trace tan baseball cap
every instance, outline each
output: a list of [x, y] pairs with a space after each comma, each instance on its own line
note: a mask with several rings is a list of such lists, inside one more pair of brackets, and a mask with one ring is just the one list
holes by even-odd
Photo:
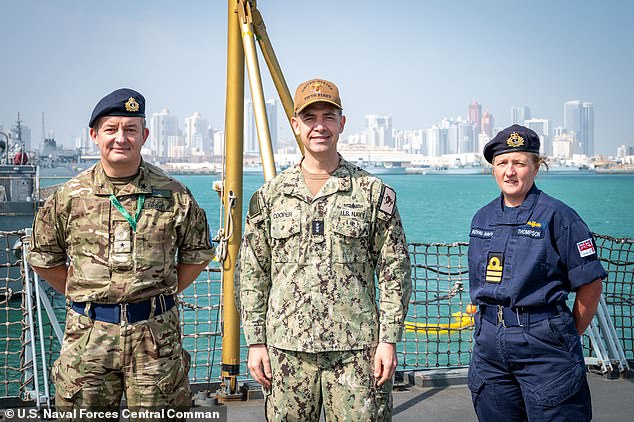
[[297, 87], [294, 98], [294, 112], [298, 113], [311, 104], [318, 102], [326, 102], [332, 104], [338, 108], [342, 109], [341, 101], [338, 88], [334, 83], [321, 79], [312, 79], [302, 83]]

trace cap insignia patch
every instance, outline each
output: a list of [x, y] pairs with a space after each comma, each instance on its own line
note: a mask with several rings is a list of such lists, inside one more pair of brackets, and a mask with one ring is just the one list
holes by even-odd
[[513, 132], [506, 142], [509, 147], [516, 147], [523, 146], [525, 143], [524, 138], [520, 136], [517, 132]]
[[131, 112], [137, 112], [139, 109], [139, 103], [132, 97], [131, 96], [125, 104], [125, 107], [126, 111]]
[[311, 83], [310, 88], [315, 92], [320, 92], [321, 90], [321, 83], [317, 81], [315, 81]]

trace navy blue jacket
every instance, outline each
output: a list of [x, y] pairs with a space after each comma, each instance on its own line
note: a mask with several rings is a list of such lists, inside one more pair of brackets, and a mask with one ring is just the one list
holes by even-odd
[[471, 302], [475, 305], [494, 304], [515, 307], [538, 307], [565, 301], [569, 292], [607, 275], [598, 259], [595, 242], [588, 227], [574, 210], [562, 202], [544, 193], [533, 184], [521, 206], [515, 208], [505, 207], [502, 195], [479, 210], [472, 220], [468, 255]]

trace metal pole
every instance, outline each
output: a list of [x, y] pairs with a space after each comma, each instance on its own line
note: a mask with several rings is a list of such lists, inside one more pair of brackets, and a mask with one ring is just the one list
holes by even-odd
[[221, 373], [224, 389], [222, 396], [229, 398], [238, 392], [237, 379], [240, 369], [240, 321], [235, 301], [234, 282], [236, 260], [240, 244], [242, 228], [242, 193], [243, 171], [244, 58], [237, 12], [238, 0], [228, 0], [227, 74], [226, 79], [225, 150], [225, 163], [226, 167], [225, 182], [222, 193], [226, 211], [224, 223], [226, 234], [230, 234], [227, 250], [227, 256], [223, 263], [223, 313], [222, 364]]
[[[266, 28], [261, 14], [257, 8], [253, 7], [251, 10], [253, 25], [258, 42], [264, 58], [281, 101], [284, 108], [289, 125], [291, 125], [291, 118], [294, 114], [293, 103], [293, 99], [290, 92], [266, 30]], [[294, 134], [299, 148], [303, 156], [304, 154], [304, 147], [299, 136]], [[294, 132], [291, 126], [291, 131]]]
[[260, 153], [265, 180], [271, 180], [276, 174], [274, 158], [272, 149], [264, 96], [261, 78], [256, 51], [250, 5], [248, 1], [243, 0], [239, 0], [238, 8], [243, 47], [248, 71], [249, 82], [260, 149]]
[[[50, 409], [51, 407], [51, 402], [49, 386], [48, 367], [46, 360], [46, 353], [44, 339], [43, 322], [41, 308], [41, 298], [39, 278], [34, 271], [33, 281], [33, 285], [35, 293], [35, 299], [38, 323], [40, 350], [42, 365], [42, 371], [44, 394], [43, 398], [38, 396], [37, 404], [41, 405], [43, 403], [39, 400], [45, 400], [46, 407]], [[22, 251], [25, 279], [25, 283], [30, 284], [31, 277], [30, 268], [27, 261], [27, 255], [30, 244], [30, 239], [32, 231], [31, 227], [25, 230], [25, 235], [22, 240]]]
[[36, 408], [40, 411], [41, 405], [41, 399], [39, 387], [39, 374], [37, 362], [37, 347], [35, 334], [34, 321], [32, 296], [31, 283], [28, 272], [28, 266], [25, 255], [22, 256], [25, 274], [26, 275], [23, 281], [24, 291], [26, 299], [28, 330], [29, 344], [23, 347], [27, 347], [26, 354], [31, 360], [33, 375], [34, 389], [32, 393], [35, 399]]

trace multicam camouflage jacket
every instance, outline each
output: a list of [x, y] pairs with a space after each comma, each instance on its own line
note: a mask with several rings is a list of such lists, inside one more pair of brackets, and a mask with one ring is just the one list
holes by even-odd
[[[66, 182], [48, 198], [35, 219], [28, 262], [34, 266], [48, 268], [64, 265], [70, 257], [66, 287], [66, 298], [79, 302], [92, 301], [103, 303], [137, 302], [161, 293], [174, 294], [177, 290], [176, 263], [199, 264], [210, 260], [213, 254], [205, 212], [198, 205], [188, 189], [168, 176], [160, 169], [142, 161], [139, 173], [132, 181], [120, 187], [117, 193], [99, 163]], [[113, 193], [125, 210], [132, 216], [137, 215], [137, 207], [141, 205], [136, 231], [109, 199]]]
[[[410, 263], [405, 236], [395, 201], [395, 193], [378, 178], [341, 159], [339, 166], [316, 196], [312, 196], [306, 185], [299, 165], [290, 168], [260, 188], [251, 198], [240, 255], [236, 292], [241, 311], [244, 334], [248, 345], [264, 343], [281, 349], [312, 352], [361, 349], [378, 342], [396, 342], [400, 340], [411, 291]], [[380, 299], [377, 308], [375, 272], [377, 277]]]

